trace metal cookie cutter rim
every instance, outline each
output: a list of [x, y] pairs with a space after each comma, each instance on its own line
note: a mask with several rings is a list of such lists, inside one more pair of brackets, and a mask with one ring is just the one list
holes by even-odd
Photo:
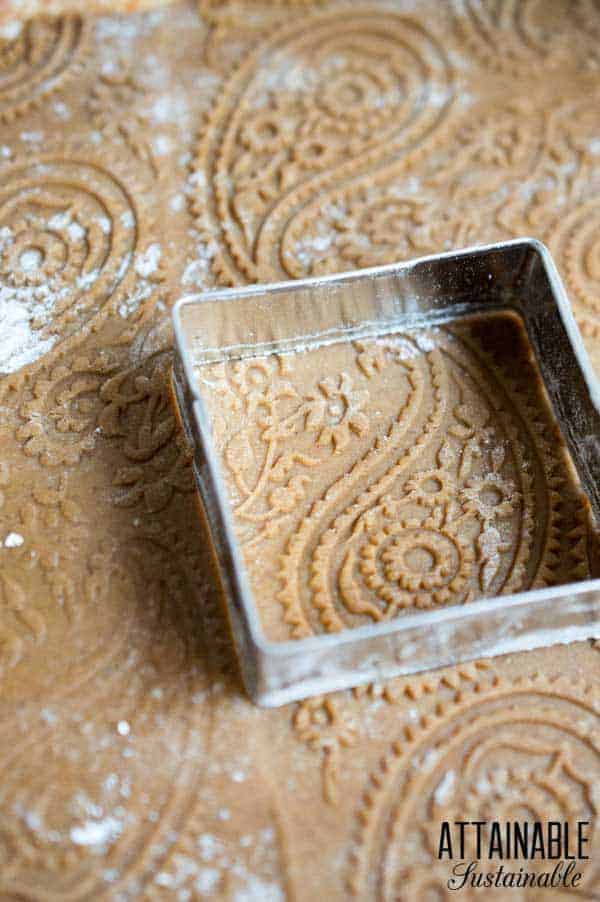
[[[237, 538], [220, 462], [211, 436], [210, 419], [194, 374], [194, 365], [219, 359], [278, 352], [301, 342], [324, 342], [434, 324], [485, 310], [514, 309], [524, 321], [546, 391], [595, 519], [600, 524], [600, 384], [593, 371], [560, 278], [547, 248], [535, 239], [526, 238], [420, 258], [409, 262], [308, 279], [216, 291], [183, 297], [173, 308], [175, 339], [174, 388], [184, 426], [194, 448], [194, 473], [204, 505], [246, 689], [255, 702], [272, 707], [311, 695], [493, 655], [600, 636], [600, 578], [484, 599], [464, 605], [406, 615], [398, 619], [295, 640], [272, 642], [265, 637]], [[320, 310], [324, 321], [300, 334], [286, 335], [272, 305], [289, 304], [303, 328]]]

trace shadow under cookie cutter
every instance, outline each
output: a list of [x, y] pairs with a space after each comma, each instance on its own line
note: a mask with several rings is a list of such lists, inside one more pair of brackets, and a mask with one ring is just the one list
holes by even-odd
[[281, 283], [215, 291], [184, 297], [174, 306], [175, 352], [173, 384], [184, 427], [194, 450], [193, 469], [205, 509], [244, 682], [249, 695], [260, 705], [276, 706], [311, 695], [476, 659], [600, 636], [600, 578], [476, 600], [468, 604], [404, 615], [397, 619], [294, 640], [269, 641], [264, 634], [238, 540], [218, 453], [213, 441], [209, 415], [193, 368], [230, 359], [239, 359], [373, 337], [401, 330], [431, 327], [483, 312], [512, 310], [523, 320], [552, 409], [595, 522], [600, 524], [600, 384], [589, 361], [564, 288], [548, 249], [534, 239], [520, 239], [352, 272]]

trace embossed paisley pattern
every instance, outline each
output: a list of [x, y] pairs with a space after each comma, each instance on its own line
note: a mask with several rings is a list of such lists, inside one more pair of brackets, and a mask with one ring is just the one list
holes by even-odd
[[[78, 332], [106, 303], [115, 304], [115, 293], [129, 271], [137, 241], [136, 215], [127, 189], [100, 166], [81, 161], [40, 157], [37, 161], [5, 170], [0, 191], [0, 275], [6, 299], [24, 310], [24, 340], [18, 349], [17, 363], [25, 362], [51, 349], [58, 340]], [[10, 358], [1, 362], [9, 372], [16, 367]]]
[[569, 4], [556, 3], [550, 6], [542, 0], [454, 0], [457, 13], [457, 25], [468, 46], [488, 66], [525, 75], [533, 75], [539, 66], [553, 67], [572, 60], [575, 55], [579, 65], [597, 68], [599, 62], [597, 40], [600, 33], [600, 20], [597, 0], [576, 0]]
[[562, 102], [546, 120], [545, 151], [538, 155], [531, 172], [530, 186], [515, 193], [497, 213], [498, 223], [511, 234], [535, 233], [543, 236], [555, 257], [568, 290], [580, 326], [585, 335], [594, 336], [598, 334], [598, 299], [600, 295], [598, 262], [598, 196], [600, 189], [598, 158], [600, 151], [600, 132], [597, 115], [598, 93], [595, 86], [590, 97]]
[[[477, 697], [459, 693], [452, 704], [440, 706], [437, 716], [404, 731], [372, 774], [363, 796], [356, 844], [353, 850], [348, 890], [359, 898], [408, 902], [429, 897], [449, 900], [456, 894], [446, 886], [453, 863], [437, 857], [441, 821], [473, 821], [556, 820], [576, 828], [577, 821], [587, 821], [597, 828], [598, 782], [600, 777], [599, 714], [590, 689], [539, 682], [513, 686], [500, 686]], [[583, 862], [582, 892], [598, 885], [598, 862]], [[544, 861], [505, 862], [505, 869], [543, 870]], [[538, 889], [509, 889], [511, 895], [520, 900], [540, 898]], [[468, 900], [478, 898], [478, 891], [467, 888], [460, 891]], [[495, 894], [502, 899], [508, 890], [500, 890]], [[593, 828], [589, 836], [592, 843], [597, 835]], [[474, 849], [468, 849], [467, 860], [474, 856]]]
[[96, 161], [40, 156], [33, 162], [6, 167], [0, 192], [0, 285], [2, 304], [0, 315], [17, 337], [0, 350], [0, 374], [18, 372], [18, 378], [52, 350], [76, 343], [105, 316], [116, 315], [124, 320], [138, 318], [156, 302], [163, 276], [156, 242], [148, 247], [143, 241], [144, 228], [140, 226], [138, 209], [125, 184]]
[[600, 199], [595, 199], [579, 205], [565, 216], [552, 232], [551, 243], [556, 255], [563, 263], [565, 279], [574, 302], [587, 313], [597, 316], [600, 312]]
[[77, 70], [77, 64], [87, 43], [87, 22], [78, 16], [67, 16], [59, 18], [40, 17], [16, 26], [12, 35], [0, 37], [0, 121], [11, 121], [14, 117], [24, 114], [29, 108], [38, 104], [57, 89], [67, 76], [73, 76]]
[[[276, 31], [259, 53], [245, 58], [219, 95], [201, 138], [196, 161], [195, 198], [199, 228], [210, 239], [217, 239], [219, 246], [213, 260], [213, 269], [222, 282], [284, 277], [290, 273], [285, 253], [277, 253], [290, 220], [334, 181], [345, 180], [408, 153], [438, 127], [445, 117], [452, 97], [452, 75], [443, 48], [418, 23], [394, 13], [374, 15], [369, 7], [351, 6], [344, 13], [316, 14]], [[259, 65], [267, 55], [269, 66]]]
[[[230, 480], [234, 513], [263, 617], [273, 635], [274, 584], [293, 637], [393, 618], [406, 609], [465, 603], [482, 595], [493, 595], [589, 576], [586, 517], [561, 455], [546, 437], [549, 426], [522, 335], [513, 319], [500, 317], [449, 332], [400, 336], [198, 369], [203, 389], [210, 388], [217, 436]], [[517, 360], [523, 383], [507, 375]]]
[[484, 113], [475, 121], [470, 113], [460, 116], [440, 147], [436, 146], [413, 174], [397, 163], [356, 183], [337, 186], [315, 200], [297, 215], [287, 228], [283, 241], [283, 252], [290, 274], [300, 277], [381, 264], [393, 259], [399, 260], [512, 236], [516, 232], [504, 222], [507, 200], [519, 195], [523, 180], [532, 177], [539, 165], [547, 123], [526, 98], [502, 102], [492, 113]]
[[[443, 898], [444, 880], [433, 847], [439, 818], [529, 817], [596, 820], [598, 805], [598, 649], [587, 642], [467, 664], [266, 711], [244, 699], [202, 520], [191, 485], [189, 454], [170, 399], [170, 304], [181, 294], [223, 283], [294, 277], [386, 262], [461, 245], [532, 233], [551, 245], [596, 364], [600, 360], [598, 3], [495, 0], [338, 2], [334, 0], [204, 0], [133, 16], [5, 21], [0, 25], [0, 684], [0, 897], [41, 902], [291, 899]], [[241, 536], [273, 617], [269, 634], [282, 639], [402, 616], [406, 610], [464, 603], [478, 595], [588, 575], [589, 530], [531, 379], [482, 335], [440, 333], [346, 346], [303, 369], [291, 356], [213, 371], [209, 385]], [[585, 869], [585, 893], [599, 893], [598, 872]]]

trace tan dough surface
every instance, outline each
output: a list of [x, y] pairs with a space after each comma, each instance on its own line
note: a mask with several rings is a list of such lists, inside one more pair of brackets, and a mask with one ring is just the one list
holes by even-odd
[[[477, 2], [196, 3], [119, 18], [67, 16], [11, 29], [0, 42], [0, 894], [1, 900], [264, 900], [427, 899], [427, 890], [443, 892], [448, 871], [434, 857], [440, 819], [530, 816], [572, 821], [596, 819], [600, 773], [599, 651], [590, 642], [485, 661], [267, 711], [252, 706], [242, 695], [193, 492], [188, 451], [176, 425], [168, 390], [172, 340], [168, 310], [179, 295], [206, 287], [330, 272], [531, 233], [547, 241], [563, 274], [592, 357], [600, 361], [600, 145], [598, 57], [600, 17], [595, 3]], [[526, 580], [585, 571], [585, 529], [568, 483], [545, 482], [558, 450], [544, 429], [526, 440], [537, 513], [550, 525], [543, 538], [536, 524]], [[298, 387], [332, 405], [319, 430], [339, 428], [339, 373], [348, 371], [357, 392], [370, 389], [346, 349], [337, 350], [330, 396], [304, 373]], [[324, 434], [320, 455], [348, 437], [344, 456], [368, 443], [360, 406], [352, 427]], [[454, 381], [443, 396], [448, 424], [454, 419], [461, 389]], [[500, 464], [501, 488], [524, 477], [511, 457]], [[585, 891], [600, 891], [597, 858], [585, 870]], [[381, 423], [393, 416], [391, 392], [382, 392]], [[487, 362], [474, 368], [481, 382], [497, 377]], [[523, 420], [523, 393], [507, 383]], [[324, 627], [303, 599], [311, 630]], [[513, 418], [490, 412], [496, 431]], [[424, 373], [435, 353], [414, 358]], [[505, 578], [507, 551], [498, 569], [491, 581]]]

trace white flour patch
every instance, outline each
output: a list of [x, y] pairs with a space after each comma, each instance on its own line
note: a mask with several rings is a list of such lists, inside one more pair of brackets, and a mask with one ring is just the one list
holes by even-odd
[[211, 834], [203, 834], [197, 838], [197, 844], [199, 848], [202, 859], [205, 862], [211, 861], [216, 856], [222, 852], [222, 845], [219, 839]]
[[141, 303], [152, 295], [152, 286], [146, 282], [142, 282], [137, 290], [129, 294], [118, 306], [118, 313], [124, 320], [134, 314], [139, 310]]
[[13, 548], [20, 547], [24, 542], [23, 536], [18, 533], [14, 532], [10, 532], [6, 537], [4, 541], [4, 546], [7, 548]]
[[198, 892], [206, 894], [212, 893], [215, 890], [220, 879], [220, 871], [216, 869], [206, 867], [199, 870], [195, 886]]
[[276, 883], [264, 881], [253, 875], [248, 875], [246, 882], [246, 886], [235, 891], [233, 898], [237, 902], [283, 902], [284, 896], [282, 889]]
[[48, 227], [53, 230], [59, 231], [68, 227], [71, 222], [71, 213], [68, 209], [53, 215], [48, 221]]
[[88, 289], [96, 280], [99, 276], [99, 270], [94, 270], [83, 275], [78, 277], [76, 281], [77, 287], [84, 290]]
[[0, 29], [0, 37], [7, 41], [13, 41], [18, 38], [22, 30], [22, 22], [18, 20], [8, 20]]
[[30, 249], [22, 253], [19, 260], [20, 265], [23, 270], [27, 272], [33, 272], [39, 267], [41, 260], [41, 253], [35, 249]]
[[21, 141], [28, 143], [39, 143], [43, 141], [44, 137], [43, 132], [39, 131], [33, 131], [29, 132], [25, 131], [20, 134]]
[[53, 725], [59, 719], [52, 709], [48, 708], [45, 708], [41, 710], [40, 716], [43, 721], [49, 725]]
[[180, 193], [173, 195], [170, 199], [169, 203], [170, 209], [174, 212], [178, 212], [184, 209], [186, 201], [184, 195]]
[[45, 303], [37, 301], [31, 288], [10, 288], [0, 285], [0, 373], [7, 374], [16, 372], [23, 367], [39, 359], [52, 348], [57, 340], [56, 336], [42, 337], [40, 331], [32, 328], [32, 318], [41, 314], [50, 314], [54, 305], [51, 294]]
[[189, 111], [187, 99], [183, 93], [178, 95], [170, 93], [157, 97], [154, 101], [149, 111], [149, 116], [152, 122], [157, 125], [172, 122], [180, 125], [188, 120], [189, 115]]
[[434, 792], [434, 799], [436, 804], [443, 805], [447, 803], [451, 797], [456, 777], [454, 771], [450, 770], [443, 777], [440, 781]]
[[143, 278], [147, 278], [157, 272], [161, 257], [161, 248], [158, 243], [154, 243], [149, 246], [145, 252], [137, 256], [135, 264], [135, 270], [137, 274]]
[[108, 817], [101, 821], [87, 821], [81, 826], [75, 827], [70, 830], [70, 838], [75, 844], [85, 846], [102, 845], [110, 841], [114, 841], [118, 837], [122, 831], [122, 825], [115, 817]]
[[171, 152], [173, 148], [173, 144], [168, 135], [157, 135], [153, 142], [153, 147], [154, 153], [158, 156], [163, 156]]
[[193, 286], [199, 288], [205, 288], [208, 283], [208, 278], [210, 271], [211, 263], [218, 249], [217, 243], [213, 241], [206, 243], [198, 241], [196, 247], [196, 258], [192, 260], [187, 265], [181, 277], [181, 282], [183, 286]]
[[314, 235], [306, 236], [296, 242], [293, 251], [287, 254], [293, 259], [295, 257], [308, 273], [312, 264], [321, 257], [324, 253], [330, 249], [334, 242], [334, 234], [327, 231], [326, 226], [321, 224], [318, 227], [321, 233]]
[[67, 230], [70, 239], [74, 242], [80, 241], [84, 238], [86, 233], [84, 228], [80, 224], [76, 222], [71, 222], [68, 227]]
[[70, 118], [70, 112], [68, 106], [62, 101], [55, 101], [53, 104], [53, 110], [58, 119], [65, 121]]

